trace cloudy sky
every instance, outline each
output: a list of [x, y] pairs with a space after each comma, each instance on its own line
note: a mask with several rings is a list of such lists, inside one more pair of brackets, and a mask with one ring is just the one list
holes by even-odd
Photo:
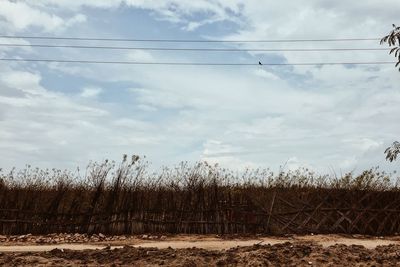
[[[0, 61], [0, 168], [22, 167], [26, 164], [43, 167], [70, 168], [86, 165], [91, 160], [120, 159], [124, 153], [146, 155], [153, 166], [172, 165], [184, 160], [217, 162], [233, 169], [252, 167], [269, 167], [275, 170], [284, 165], [288, 168], [309, 167], [320, 172], [358, 171], [379, 165], [386, 170], [396, 169], [397, 163], [385, 163], [383, 150], [400, 136], [400, 87], [400, 75], [393, 65], [277, 66], [175, 66], [18, 62]], [[126, 0], [54, 0], [16, 1], [0, 0], [0, 35], [156, 39], [237, 40], [371, 38], [380, 38], [390, 31], [392, 23], [398, 23], [399, 0], [340, 1], [306, 0], [293, 1], [185, 0], [164, 1]], [[215, 52], [39, 48], [0, 46], [0, 58], [44, 58], [49, 59], [160, 62], [271, 63], [394, 61], [385, 51], [293, 52]], [[116, 42], [15, 39], [0, 38], [0, 43], [34, 44], [126, 46], [188, 48], [263, 48], [267, 49], [310, 48], [380, 48], [378, 41], [280, 43], [194, 43]]]

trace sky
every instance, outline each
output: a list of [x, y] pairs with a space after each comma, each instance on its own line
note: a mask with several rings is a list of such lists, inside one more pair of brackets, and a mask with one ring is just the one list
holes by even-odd
[[[293, 169], [304, 167], [323, 173], [358, 172], [376, 166], [388, 171], [395, 170], [399, 164], [385, 162], [384, 149], [399, 138], [400, 94], [400, 75], [394, 65], [274, 66], [181, 66], [16, 62], [0, 61], [0, 169], [22, 168], [27, 164], [44, 168], [72, 169], [85, 166], [89, 161], [120, 160], [123, 154], [146, 156], [153, 167], [169, 166], [185, 161], [206, 161], [236, 170], [249, 168]], [[140, 0], [54, 0], [16, 1], [0, 0], [0, 35], [148, 39], [243, 40], [367, 38], [380, 38], [387, 34], [398, 20], [399, 0], [336, 1], [312, 0], [287, 1], [187, 0], [162, 1]], [[21, 47], [0, 46], [0, 58], [37, 58], [75, 60], [162, 62], [268, 63], [395, 61], [386, 51], [286, 52], [209, 52], [187, 51], [113, 50]], [[31, 44], [134, 46], [138, 47], [272, 49], [305, 48], [380, 48], [379, 41], [277, 43], [180, 43], [41, 40], [22, 38], [0, 38], [0, 43]]]

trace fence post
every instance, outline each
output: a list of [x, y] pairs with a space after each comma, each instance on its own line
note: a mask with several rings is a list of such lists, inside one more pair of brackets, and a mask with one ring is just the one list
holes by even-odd
[[276, 191], [274, 191], [271, 204], [268, 216], [266, 228], [268, 232], [269, 229], [269, 225], [271, 217], [274, 204], [276, 196]]

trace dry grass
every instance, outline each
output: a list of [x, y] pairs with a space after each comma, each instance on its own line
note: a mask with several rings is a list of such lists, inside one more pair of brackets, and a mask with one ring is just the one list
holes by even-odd
[[[23, 170], [0, 173], [0, 232], [5, 234], [63, 232], [106, 233], [122, 233], [126, 234], [152, 232], [191, 233], [241, 233], [258, 232], [279, 233], [274, 225], [285, 223], [285, 219], [270, 215], [274, 212], [281, 214], [294, 210], [275, 200], [276, 193], [289, 201], [298, 202], [297, 198], [307, 199], [309, 208], [319, 205], [316, 197], [329, 192], [345, 192], [349, 195], [360, 194], [364, 192], [399, 194], [399, 185], [389, 175], [375, 168], [356, 175], [349, 173], [339, 177], [332, 177], [325, 175], [318, 175], [306, 169], [274, 173], [269, 170], [247, 170], [239, 174], [204, 162], [193, 165], [184, 162], [173, 168], [163, 168], [159, 173], [149, 173], [147, 163], [135, 155], [130, 159], [126, 155], [120, 164], [107, 160], [101, 163], [90, 163], [83, 176], [79, 171], [42, 170], [28, 166]], [[357, 203], [369, 207], [368, 203]], [[288, 231], [293, 231], [288, 223]], [[388, 204], [382, 203], [382, 208]]]

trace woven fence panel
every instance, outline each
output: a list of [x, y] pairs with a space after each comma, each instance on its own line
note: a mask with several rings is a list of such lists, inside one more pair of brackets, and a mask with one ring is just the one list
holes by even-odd
[[78, 190], [63, 190], [47, 192], [37, 192], [33, 190], [4, 190], [0, 192], [0, 234], [42, 234], [58, 232], [67, 232], [119, 234], [164, 233], [208, 234], [279, 234], [336, 233], [382, 235], [388, 235], [400, 232], [400, 191], [376, 191], [321, 189], [276, 188], [270, 189], [259, 188], [235, 190], [228, 188], [206, 188], [202, 190], [177, 192], [171, 191], [128, 191], [124, 192], [102, 191], [85, 192]]

